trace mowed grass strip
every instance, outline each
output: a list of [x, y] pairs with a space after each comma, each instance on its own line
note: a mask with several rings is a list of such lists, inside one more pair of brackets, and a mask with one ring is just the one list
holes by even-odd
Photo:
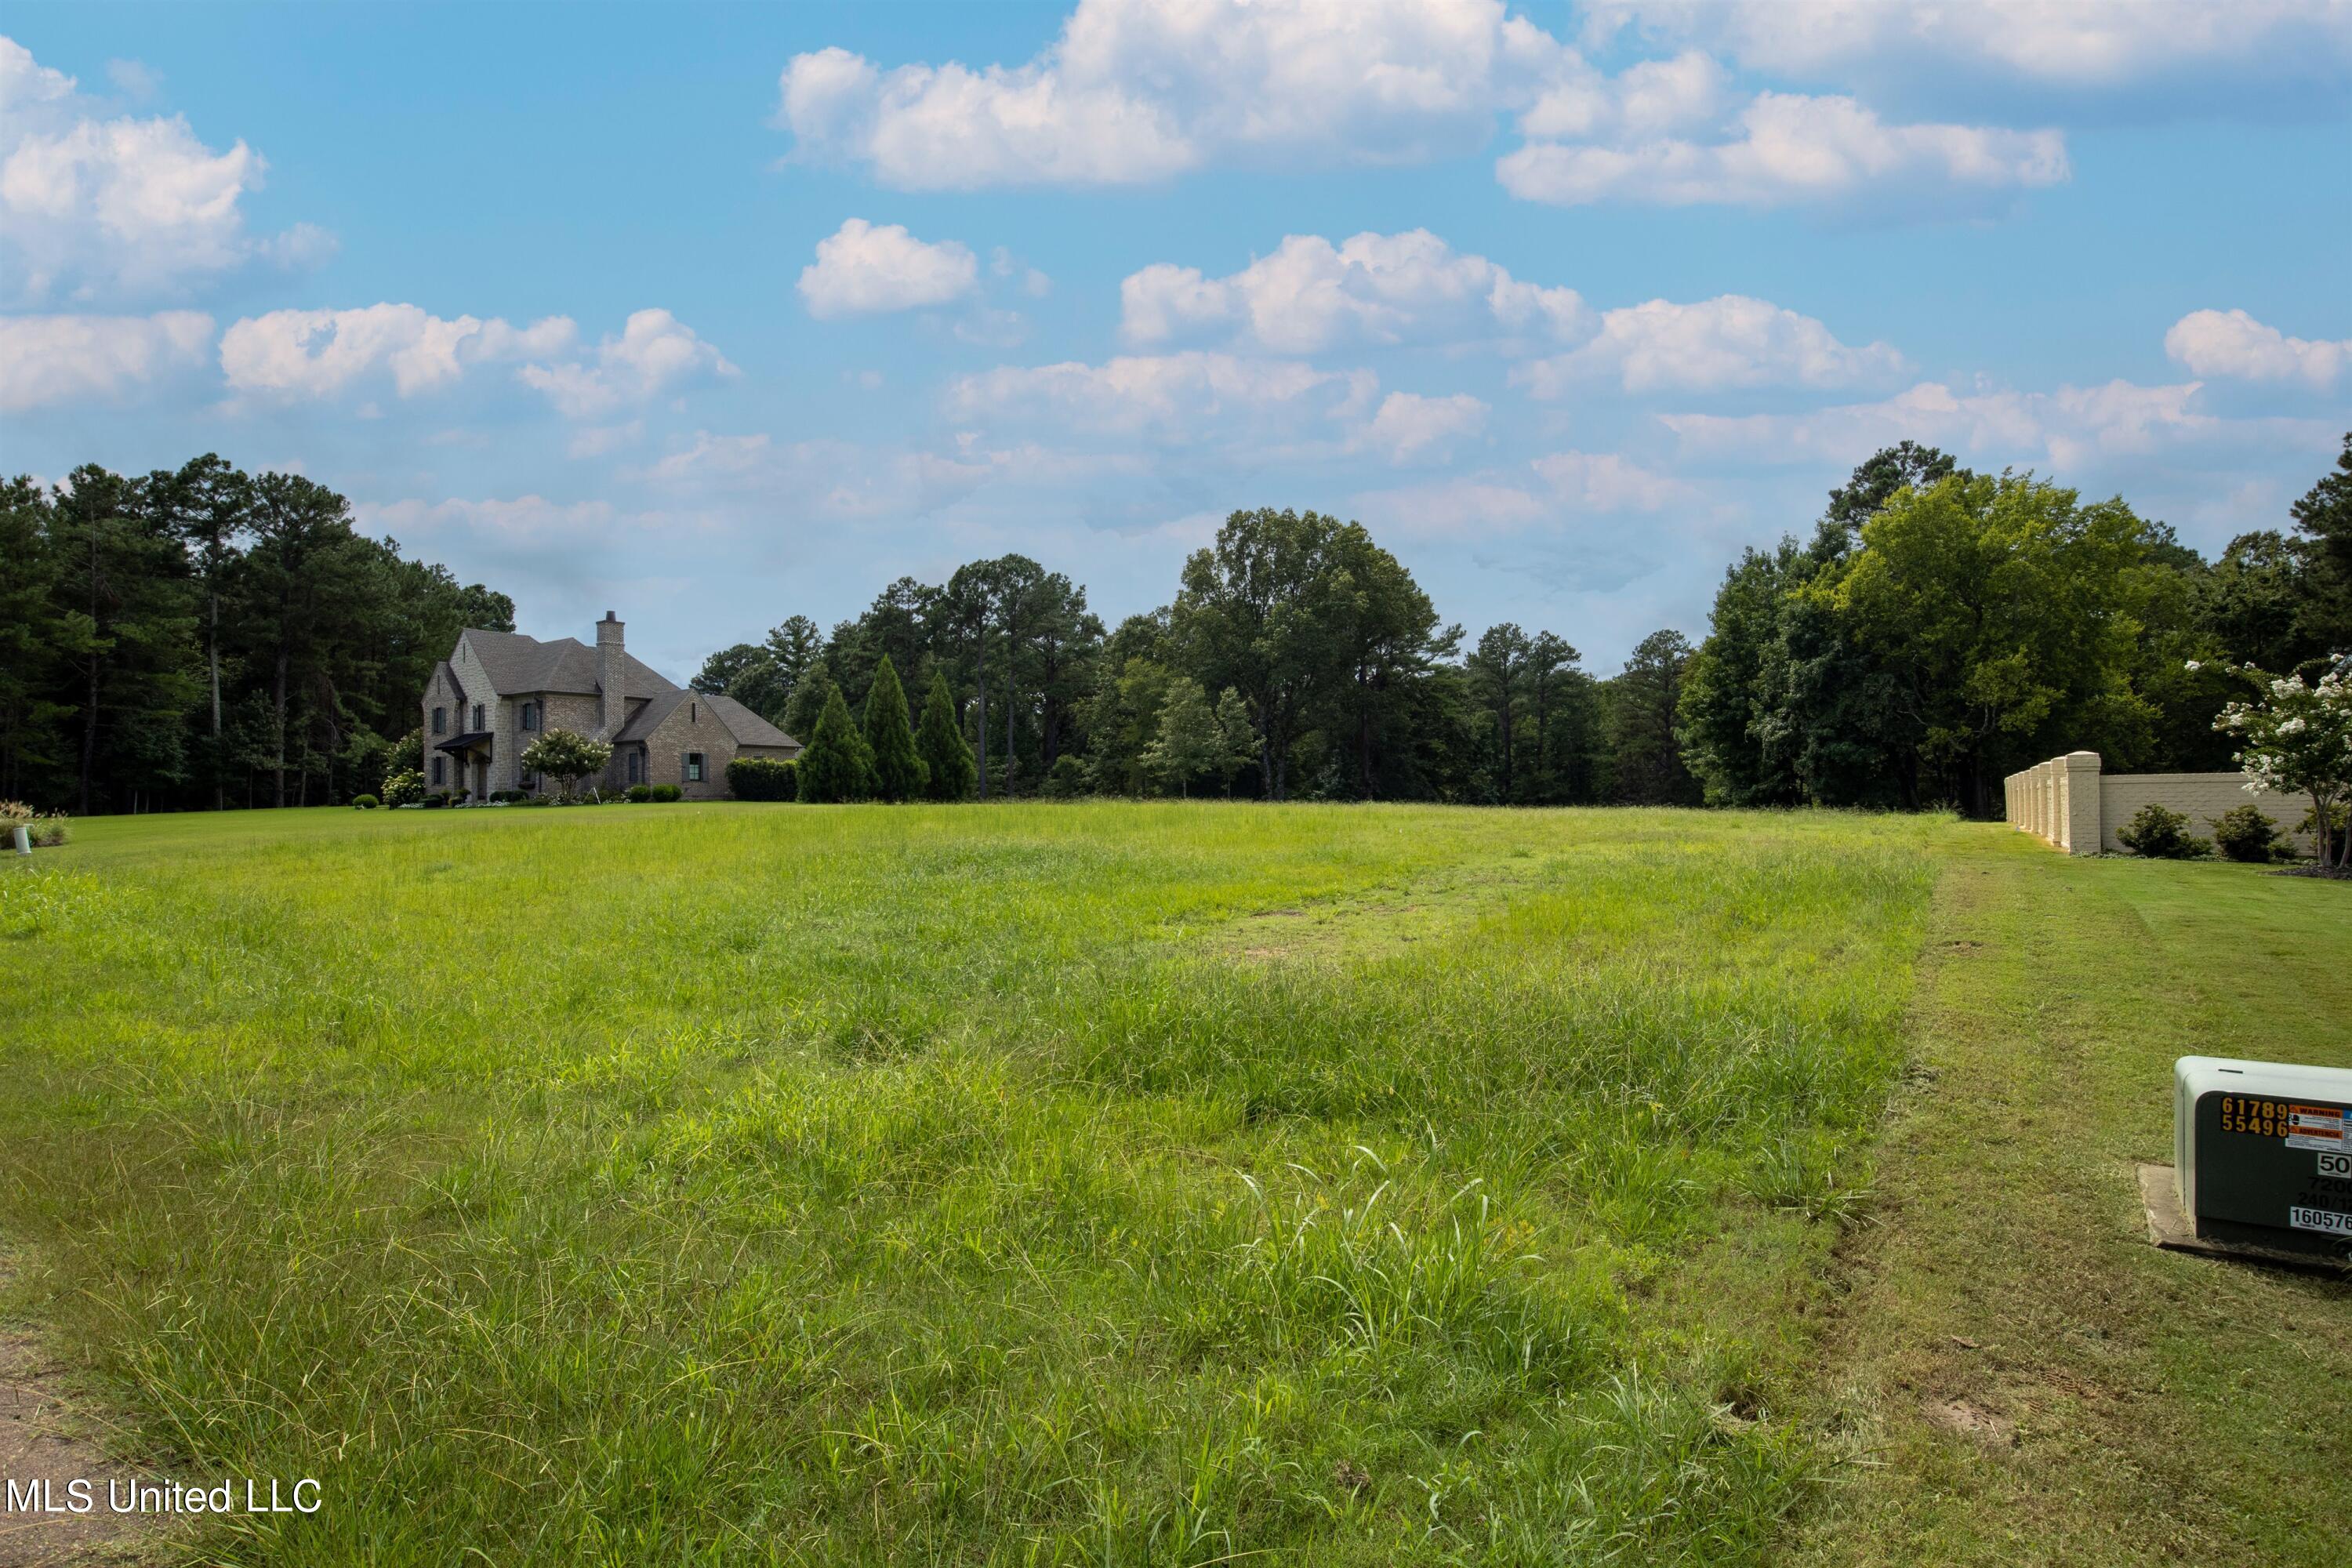
[[1796, 1535], [1790, 1561], [1809, 1568], [1953, 1564], [2343, 1564], [2352, 1501], [2352, 1283], [2158, 1250], [2147, 1242], [2136, 1163], [2172, 1163], [2172, 1061], [2193, 1053], [2352, 1067], [2352, 899], [2343, 886], [2224, 864], [2068, 859], [2023, 837], [1992, 826], [1954, 830], [1917, 1002], [1917, 1067], [1881, 1152], [1877, 1223], [1859, 1236], [1824, 1378], [1823, 1426], [1850, 1459]]
[[1768, 1555], [1819, 1460], [1800, 1394], [1831, 1247], [1864, 1194], [1946, 821], [1846, 816], [1097, 804], [978, 810], [761, 807], [196, 816], [84, 824], [76, 846], [0, 874], [0, 999], [12, 1045], [0, 1110], [5, 1226], [25, 1259], [11, 1300], [112, 1393], [149, 1460], [184, 1476], [320, 1477], [329, 1506], [315, 1518], [212, 1521], [190, 1550], [218, 1563], [1742, 1563]]

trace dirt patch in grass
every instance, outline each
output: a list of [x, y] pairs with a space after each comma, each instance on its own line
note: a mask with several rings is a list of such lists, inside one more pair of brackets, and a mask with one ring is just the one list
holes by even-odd
[[[0, 1568], [60, 1568], [65, 1565], [151, 1561], [159, 1537], [152, 1516], [118, 1515], [108, 1510], [104, 1500], [105, 1479], [123, 1472], [89, 1436], [88, 1421], [66, 1392], [61, 1371], [45, 1357], [34, 1335], [0, 1324], [0, 1475], [19, 1489], [37, 1488], [58, 1508], [69, 1505], [71, 1482], [87, 1479], [96, 1489], [94, 1510], [87, 1514], [10, 1512], [0, 1501]], [[8, 1283], [8, 1267], [0, 1261], [0, 1289]]]
[[1927, 1421], [1942, 1429], [1996, 1447], [2013, 1446], [2017, 1439], [2017, 1423], [1969, 1398], [1931, 1401], [1924, 1407]]
[[1303, 906], [1265, 909], [1234, 920], [1211, 935], [1212, 949], [1252, 960], [1352, 961], [1388, 955], [1417, 943], [1446, 938], [1477, 920], [1496, 914], [1514, 890], [1533, 888], [1544, 879], [1555, 862], [1524, 854], [1444, 868], [1407, 883], [1370, 888], [1359, 894], [1325, 900]]

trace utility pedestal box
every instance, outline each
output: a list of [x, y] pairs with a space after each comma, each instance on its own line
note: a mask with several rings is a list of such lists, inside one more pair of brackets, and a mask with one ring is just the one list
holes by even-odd
[[2190, 1056], [2176, 1061], [2176, 1184], [2181, 1215], [2199, 1239], [2352, 1261], [2352, 1070]]

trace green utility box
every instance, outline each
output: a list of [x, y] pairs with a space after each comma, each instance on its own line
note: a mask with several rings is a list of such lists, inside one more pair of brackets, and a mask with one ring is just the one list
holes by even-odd
[[2352, 1070], [2190, 1056], [2176, 1062], [2176, 1181], [2181, 1213], [2200, 1238], [2352, 1261]]

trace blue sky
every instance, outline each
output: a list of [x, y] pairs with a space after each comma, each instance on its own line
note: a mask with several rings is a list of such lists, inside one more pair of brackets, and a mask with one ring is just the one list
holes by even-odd
[[1234, 507], [1307, 506], [1363, 520], [1471, 634], [1503, 618], [1559, 631], [1604, 674], [1658, 625], [1701, 636], [1715, 583], [1741, 545], [1807, 530], [1825, 490], [1879, 444], [1906, 436], [2128, 500], [2210, 554], [2240, 530], [2279, 525], [2352, 426], [2352, 5], [2310, 3], [1523, 5], [1475, 0], [1087, 0], [1078, 5], [11, 5], [0, 61], [0, 467], [55, 479], [83, 460], [139, 471], [215, 448], [249, 468], [293, 467], [349, 494], [366, 527], [514, 594], [523, 630], [563, 636], [615, 607], [640, 651], [674, 674], [796, 612], [831, 625], [893, 578], [1018, 549], [1083, 582], [1107, 620], [1167, 601], [1182, 558]]

